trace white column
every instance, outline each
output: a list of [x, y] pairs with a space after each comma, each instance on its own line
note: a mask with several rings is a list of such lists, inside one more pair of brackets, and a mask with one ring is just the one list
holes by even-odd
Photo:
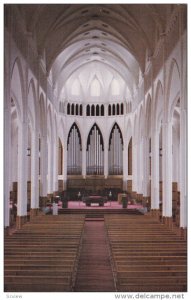
[[151, 209], [159, 209], [159, 133], [160, 132], [156, 131], [152, 134], [151, 143]]
[[53, 191], [53, 165], [54, 161], [53, 156], [53, 145], [51, 140], [49, 140], [48, 143], [48, 194], [51, 194]]
[[66, 141], [63, 146], [63, 189], [66, 190], [67, 178], [67, 141]]
[[132, 191], [137, 192], [137, 145], [133, 136], [132, 143], [132, 172], [133, 170], [132, 175]]
[[18, 190], [17, 211], [17, 215], [20, 216], [26, 216], [27, 214], [27, 165], [28, 167], [27, 160], [27, 146], [28, 126], [26, 122], [20, 122], [19, 124], [19, 128], [18, 141], [19, 139], [18, 146]]
[[41, 145], [40, 156], [41, 168], [40, 166], [41, 172], [40, 176], [41, 180], [41, 196], [45, 197], [46, 195], [47, 197], [47, 181], [48, 163], [48, 149], [47, 140], [45, 136], [42, 136], [41, 139]]
[[180, 117], [180, 167], [180, 216], [180, 227], [185, 228], [187, 227], [187, 200], [188, 202], [187, 193], [187, 115], [186, 110], [181, 110]]
[[167, 217], [171, 217], [172, 215], [172, 126], [171, 122], [165, 122], [163, 125], [163, 130], [162, 134], [163, 138], [163, 154], [162, 158], [163, 178], [163, 216]]
[[[6, 27], [5, 29], [4, 42], [4, 46], [6, 50], [4, 54], [4, 159], [4, 195], [4, 227], [8, 227], [10, 224], [10, 214], [9, 203], [10, 199], [11, 181], [11, 99], [10, 95], [11, 77], [11, 70], [10, 61], [11, 49], [10, 36], [8, 33]], [[10, 23], [10, 19], [9, 17], [9, 21]]]
[[124, 143], [124, 148], [122, 152], [123, 158], [123, 190], [127, 191], [127, 186], [128, 170], [128, 145], [125, 141]]
[[39, 206], [39, 138], [37, 132], [37, 131], [33, 132], [32, 131], [31, 156], [31, 208], [38, 208]]
[[149, 196], [149, 138], [145, 137], [144, 136], [143, 143], [143, 182], [142, 186], [143, 190], [143, 196], [145, 197]]
[[144, 155], [143, 157], [144, 151], [144, 139], [142, 136], [141, 140], [141, 144], [140, 155], [140, 193], [143, 194], [143, 180], [144, 164]]
[[137, 191], [138, 193], [142, 193], [142, 158], [141, 160], [142, 152], [142, 139], [140, 136], [137, 144]]
[[188, 143], [187, 138], [187, 100], [188, 102], [187, 95], [187, 63], [188, 65], [187, 58], [187, 32], [184, 27], [185, 21], [185, 7], [180, 6], [180, 26], [181, 48], [181, 92], [180, 101], [181, 105], [180, 118], [180, 227], [185, 228], [187, 227], [187, 220], [188, 212], [187, 207], [188, 203], [187, 186], [187, 182], [188, 178], [187, 177], [188, 166], [187, 157], [188, 159], [187, 147]]
[[58, 191], [58, 139], [56, 138], [53, 144], [53, 192]]
[[[11, 159], [11, 125], [10, 114], [9, 105], [5, 104], [6, 107], [4, 113], [4, 150], [5, 148], [4, 155], [4, 227], [8, 227], [10, 222], [10, 212], [9, 205], [10, 197], [10, 193], [11, 187], [10, 189], [11, 177], [10, 167]], [[10, 99], [5, 99], [5, 103], [6, 101], [10, 103]]]

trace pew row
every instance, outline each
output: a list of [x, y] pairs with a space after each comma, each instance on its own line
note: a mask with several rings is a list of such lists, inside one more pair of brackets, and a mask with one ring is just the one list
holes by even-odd
[[120, 216], [114, 215], [110, 216], [108, 214], [105, 218], [105, 226], [106, 226], [114, 277], [115, 278], [117, 291], [124, 292], [187, 292], [187, 246], [185, 241], [180, 238], [155, 219], [149, 216], [143, 215], [124, 215]]
[[25, 224], [21, 229], [17, 231], [11, 236], [6, 237], [4, 243], [4, 292], [70, 292], [73, 290], [81, 247], [81, 243], [85, 218], [85, 215], [79, 215], [75, 216], [69, 215], [55, 216], [47, 215], [45, 216], [38, 216], [29, 223]]

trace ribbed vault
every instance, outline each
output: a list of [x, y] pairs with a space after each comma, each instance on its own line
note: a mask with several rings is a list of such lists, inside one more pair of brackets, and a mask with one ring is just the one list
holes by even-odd
[[[54, 85], [58, 92], [59, 97], [62, 97], [65, 84], [70, 78], [78, 78], [78, 73], [83, 73], [86, 83], [89, 77], [89, 73], [88, 69], [92, 69], [92, 61], [98, 67], [103, 77], [105, 74], [105, 70], [109, 70], [111, 79], [117, 79], [122, 89], [125, 83], [127, 90], [127, 94], [132, 98], [134, 92], [139, 83], [140, 74], [144, 74], [146, 61], [153, 54], [156, 44], [165, 30], [175, 5], [149, 4], [138, 5], [134, 4], [68, 4], [60, 5], [56, 4], [36, 5], [18, 5], [18, 11], [24, 18], [26, 23], [27, 31], [35, 37], [37, 42], [37, 49], [39, 54], [45, 62], [47, 71]], [[101, 82], [101, 76], [97, 75]]]

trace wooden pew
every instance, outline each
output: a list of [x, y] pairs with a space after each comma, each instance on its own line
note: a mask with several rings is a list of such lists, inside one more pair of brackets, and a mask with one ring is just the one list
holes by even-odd
[[33, 219], [31, 223], [25, 225], [13, 235], [5, 238], [4, 249], [5, 254], [4, 259], [4, 277], [5, 285], [4, 289], [7, 293], [12, 291], [19, 292], [68, 292], [73, 290], [81, 244], [81, 240], [83, 231], [85, 216], [81, 215], [75, 216], [75, 218], [71, 215], [64, 216], [66, 215], [58, 216], [39, 216]]
[[112, 216], [105, 216], [105, 220], [110, 248], [110, 252], [114, 276], [116, 282], [117, 290], [127, 292], [173, 292], [186, 291], [187, 287], [187, 247], [186, 242], [182, 240], [162, 224], [153, 218], [148, 216], [140, 216], [126, 215], [120, 216], [114, 215]]

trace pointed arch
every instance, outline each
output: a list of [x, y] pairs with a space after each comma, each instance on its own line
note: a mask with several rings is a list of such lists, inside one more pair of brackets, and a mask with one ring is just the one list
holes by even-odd
[[82, 149], [82, 143], [81, 134], [79, 128], [76, 123], [77, 122], [74, 122], [71, 127], [68, 134], [67, 141], [67, 151], [68, 149], [69, 139], [71, 135], [73, 129], [74, 131], [74, 128], [77, 132], [78, 137], [79, 139], [81, 151]]
[[121, 103], [121, 115], [125, 114], [124, 113], [124, 105], [125, 104]]
[[102, 103], [101, 108], [101, 116], [104, 116], [104, 105]]
[[86, 155], [86, 169], [87, 175], [103, 175], [104, 171], [104, 143], [103, 136], [100, 129], [96, 123], [94, 123], [94, 124], [90, 130], [88, 136], [87, 140]]
[[67, 114], [70, 115], [71, 114], [70, 107], [71, 109], [70, 104], [70, 103], [68, 103], [67, 106]]
[[120, 108], [119, 104], [117, 104], [117, 110], [116, 108], [117, 112], [117, 115], [121, 114], [120, 113], [119, 107]]
[[95, 116], [95, 106], [93, 104], [91, 107], [91, 116]]
[[71, 108], [71, 115], [74, 115], [75, 114], [74, 109], [75, 111], [74, 103], [72, 103]]
[[123, 137], [122, 132], [118, 124], [117, 123], [116, 121], [112, 127], [111, 132], [110, 130], [109, 143], [110, 146], [110, 143], [114, 129], [116, 128], [119, 132], [121, 141], [122, 141], [122, 146], [123, 144]]
[[89, 116], [90, 116], [90, 105], [88, 104], [86, 108], [86, 115]]
[[180, 73], [177, 61], [174, 59], [173, 58], [170, 67], [168, 82], [167, 86], [167, 90], [168, 108], [168, 119], [170, 120], [172, 117], [174, 109], [178, 100], [180, 96]]
[[109, 170], [109, 174], [112, 175], [122, 175], [123, 173], [123, 138], [121, 130], [116, 122], [115, 123], [111, 131], [109, 139], [109, 149], [108, 158], [109, 164], [108, 162]]
[[116, 112], [115, 105], [114, 103], [112, 106], [112, 115], [115, 115]]
[[11, 73], [11, 95], [14, 100], [17, 111], [17, 113], [19, 120], [23, 120], [24, 116], [24, 110], [28, 108], [25, 107], [24, 98], [25, 100], [24, 94], [25, 96], [24, 81], [23, 70], [21, 62], [19, 58], [20, 57], [17, 57], [14, 62], [13, 67]]
[[67, 153], [68, 151], [67, 158], [67, 174], [70, 175], [80, 175], [82, 172], [82, 143], [80, 131], [76, 123], [74, 122], [69, 131], [67, 141]]
[[163, 96], [164, 96], [162, 84], [160, 80], [157, 82], [157, 86], [155, 95], [155, 99], [154, 114], [154, 128], [159, 129], [161, 122], [163, 106], [163, 100], [164, 102]]
[[79, 107], [77, 103], [75, 106], [76, 113], [74, 114], [78, 115], [79, 113]]
[[111, 112], [111, 104], [109, 104], [108, 109], [108, 114], [110, 117], [112, 113]]
[[81, 117], [83, 114], [83, 107], [81, 103], [80, 106], [80, 113], [79, 111]]
[[38, 116], [39, 109], [38, 111], [37, 106], [37, 102], [36, 91], [34, 81], [32, 77], [29, 83], [28, 90], [28, 103], [29, 115], [31, 115], [32, 127], [33, 131], [36, 130], [37, 130]]
[[96, 108], [96, 116], [99, 116], [99, 105], [97, 103]]

